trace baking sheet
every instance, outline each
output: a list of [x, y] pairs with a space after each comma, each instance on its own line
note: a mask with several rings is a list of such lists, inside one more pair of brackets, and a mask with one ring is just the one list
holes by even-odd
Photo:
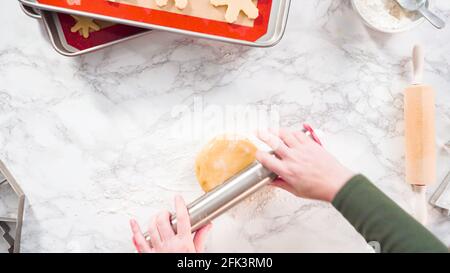
[[52, 17], [57, 28], [57, 34], [65, 49], [71, 50], [72, 52], [87, 50], [94, 47], [112, 43], [116, 41], [148, 31], [147, 29], [144, 29], [97, 20], [93, 20], [100, 28], [100, 30], [90, 33], [88, 38], [84, 38], [79, 32], [72, 32], [71, 28], [76, 24], [76, 20], [71, 15], [60, 13], [53, 13]]
[[[177, 8], [172, 0], [168, 2], [167, 6], [163, 7], [158, 7], [155, 1], [147, 0], [109, 0], [110, 2], [130, 5], [144, 8], [165, 11], [182, 15], [186, 15], [210, 20], [214, 20], [222, 22], [226, 22], [224, 15], [226, 11], [226, 6], [215, 7], [210, 4], [210, 0], [191, 0], [188, 5], [185, 9], [181, 10]], [[242, 26], [253, 27], [254, 25], [254, 20], [250, 19], [241, 12], [239, 15], [238, 19], [234, 24]], [[253, 0], [253, 2], [256, 6], [258, 4], [258, 0]]]
[[[79, 14], [105, 16], [112, 18], [121, 19], [116, 22], [121, 23], [139, 22], [144, 23], [149, 27], [159, 26], [161, 29], [172, 30], [176, 29], [182, 31], [207, 34], [232, 39], [254, 42], [261, 38], [267, 33], [270, 19], [273, 2], [283, 6], [283, 8], [288, 8], [290, 2], [275, 0], [258, 0], [259, 17], [252, 22], [246, 20], [241, 18], [237, 23], [232, 24], [224, 22], [224, 19], [216, 19], [214, 20], [207, 18], [211, 16], [217, 17], [219, 13], [213, 14], [208, 14], [201, 17], [183, 14], [171, 11], [174, 6], [168, 6], [167, 10], [156, 8], [150, 8], [142, 7], [143, 3], [138, 3], [139, 0], [134, 0], [126, 4], [121, 0], [118, 2], [112, 2], [108, 0], [92, 0], [88, 1], [74, 0], [21, 0], [22, 3], [39, 3], [35, 7], [52, 10], [61, 11], [71, 10]], [[275, 13], [275, 17], [283, 15], [282, 19], [287, 20], [287, 10], [284, 14]], [[271, 30], [270, 33], [282, 34], [285, 24], [282, 24], [283, 29], [276, 32]], [[222, 11], [224, 17], [224, 8], [219, 8], [211, 7], [217, 12]], [[278, 21], [273, 27], [279, 27]], [[191, 10], [191, 12], [198, 12], [198, 8], [197, 11]], [[155, 0], [149, 0], [149, 3]]]

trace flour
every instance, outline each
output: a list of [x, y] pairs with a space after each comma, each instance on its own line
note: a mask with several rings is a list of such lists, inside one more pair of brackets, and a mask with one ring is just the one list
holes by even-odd
[[254, 219], [263, 215], [266, 208], [270, 203], [276, 199], [276, 195], [275, 188], [271, 186], [266, 186], [245, 199], [239, 204], [233, 208], [229, 211], [229, 215], [234, 218], [241, 219]]
[[381, 29], [392, 30], [401, 29], [408, 26], [419, 18], [418, 14], [414, 12], [408, 12], [398, 5], [396, 1], [392, 0], [355, 0], [354, 2], [355, 6], [360, 13], [363, 18], [371, 24], [376, 27]]

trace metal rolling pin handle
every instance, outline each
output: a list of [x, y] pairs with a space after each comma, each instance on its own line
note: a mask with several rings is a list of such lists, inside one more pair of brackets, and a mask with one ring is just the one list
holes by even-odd
[[[192, 227], [192, 233], [196, 231], [207, 224], [257, 191], [270, 183], [277, 178], [277, 175], [263, 166], [263, 165], [256, 161], [247, 168], [229, 179], [219, 186], [207, 193], [188, 205], [188, 210]], [[303, 132], [318, 143], [321, 144], [310, 125], [304, 125]], [[176, 233], [177, 221], [176, 216], [174, 213], [171, 218], [171, 225]], [[151, 243], [147, 233], [144, 235], [149, 243]]]

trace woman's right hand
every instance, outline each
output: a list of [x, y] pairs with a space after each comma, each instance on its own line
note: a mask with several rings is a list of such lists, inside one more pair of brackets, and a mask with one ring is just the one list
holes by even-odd
[[342, 165], [330, 154], [325, 149], [310, 138], [300, 131], [292, 131], [288, 129], [280, 129], [277, 133], [271, 132], [259, 132], [259, 138], [273, 149], [276, 156], [266, 152], [258, 151], [256, 156], [258, 161], [266, 167], [280, 176], [272, 184], [286, 190], [297, 196], [305, 198], [321, 200], [331, 202], [339, 191], [354, 175], [351, 171]]

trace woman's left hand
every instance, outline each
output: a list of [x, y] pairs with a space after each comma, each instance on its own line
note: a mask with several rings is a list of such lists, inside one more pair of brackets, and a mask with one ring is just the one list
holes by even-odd
[[135, 220], [130, 220], [130, 223], [133, 235], [133, 242], [136, 248], [139, 253], [199, 253], [204, 251], [205, 241], [212, 224], [210, 224], [198, 230], [195, 234], [191, 233], [191, 224], [186, 204], [181, 196], [175, 196], [175, 203], [177, 219], [177, 231], [175, 234], [170, 222], [170, 214], [168, 211], [164, 211], [158, 214], [153, 220], [148, 231], [151, 241], [151, 246], [144, 236], [138, 224]]

